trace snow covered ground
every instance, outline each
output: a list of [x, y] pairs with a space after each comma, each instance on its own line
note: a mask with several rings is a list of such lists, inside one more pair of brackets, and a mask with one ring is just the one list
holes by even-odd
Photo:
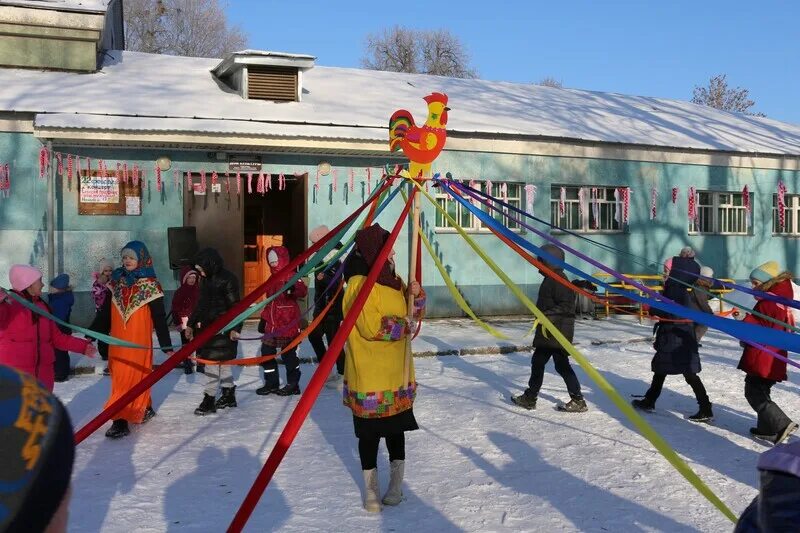
[[[523, 390], [529, 375], [529, 353], [420, 357], [415, 360], [419, 390], [414, 412], [422, 429], [407, 435], [406, 502], [373, 516], [361, 508], [361, 473], [349, 409], [342, 407], [339, 391], [324, 389], [249, 522], [248, 531], [731, 531], [733, 524], [695, 491], [630, 425], [576, 366], [591, 411], [581, 415], [555, 411], [555, 403], [567, 399], [564, 383], [549, 365], [537, 410], [528, 412], [509, 403], [508, 396]], [[299, 398], [259, 397], [253, 393], [261, 382], [255, 369], [236, 370], [238, 407], [202, 418], [192, 414], [202, 398], [203, 375], [172, 372], [154, 388], [154, 405], [159, 415], [121, 441], [109, 441], [99, 430], [77, 448], [69, 531], [206, 532], [225, 531]], [[741, 350], [735, 340], [710, 331], [702, 346], [703, 379], [714, 405], [714, 425], [693, 424], [683, 419], [697, 408], [690, 389], [680, 376], [669, 377], [656, 412], [646, 418], [737, 515], [757, 492], [757, 455], [767, 448], [746, 436], [755, 419], [743, 396], [743, 374], [735, 368]], [[628, 320], [579, 321], [575, 342], [623, 396], [644, 393], [650, 380], [651, 345], [643, 341], [651, 327]], [[493, 339], [464, 319], [428, 322], [414, 345], [417, 352], [495, 346]], [[56, 393], [66, 404], [77, 427], [99, 413], [110, 389], [108, 377], [85, 375], [56, 386]], [[795, 420], [800, 419], [800, 387], [792, 382], [777, 385], [772, 396]], [[511, 344], [528, 344], [531, 338], [523, 339], [530, 321], [498, 321], [494, 323], [513, 338]], [[388, 481], [388, 460], [383, 448], [378, 463], [383, 488]], [[317, 365], [303, 364], [303, 385], [310, 378]], [[242, 343], [244, 354], [255, 355], [258, 342]], [[595, 346], [592, 341], [628, 341]], [[300, 355], [313, 353], [305, 343]]]

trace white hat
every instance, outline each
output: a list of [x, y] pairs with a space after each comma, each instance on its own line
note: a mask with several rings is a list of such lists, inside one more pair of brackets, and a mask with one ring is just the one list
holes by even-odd
[[700, 274], [702, 277], [709, 278], [713, 278], [714, 276], [714, 272], [712, 268], [706, 266], [702, 266], [700, 270]]

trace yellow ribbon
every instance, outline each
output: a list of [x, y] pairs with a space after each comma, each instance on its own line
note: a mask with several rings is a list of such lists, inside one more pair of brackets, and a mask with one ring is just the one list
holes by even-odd
[[508, 287], [515, 296], [534, 314], [545, 330], [549, 331], [567, 353], [574, 358], [586, 373], [634, 425], [644, 437], [648, 439], [662, 456], [700, 493], [735, 524], [737, 517], [673, 449], [632, 407], [619, 393], [563, 335], [523, 292], [504, 272], [477, 244], [449, 214], [417, 183], [412, 181], [434, 206], [440, 212], [446, 217], [451, 227], [455, 228], [462, 237], [477, 254]]

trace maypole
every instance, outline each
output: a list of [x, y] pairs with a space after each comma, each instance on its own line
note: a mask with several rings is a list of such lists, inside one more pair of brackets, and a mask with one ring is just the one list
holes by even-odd
[[[424, 98], [428, 106], [428, 113], [425, 123], [421, 126], [416, 126], [412, 114], [403, 108], [397, 111], [390, 117], [389, 132], [390, 151], [402, 150], [409, 161], [408, 170], [401, 172], [401, 175], [418, 183], [431, 179], [431, 165], [441, 152], [446, 142], [446, 126], [448, 119], [448, 98], [446, 94], [434, 92]], [[418, 281], [416, 265], [418, 260], [421, 205], [419, 196], [415, 196], [411, 217], [409, 265], [408, 274], [409, 285]], [[404, 383], [408, 384], [410, 377], [410, 369], [412, 354], [411, 342], [407, 342], [405, 358]], [[407, 314], [410, 325], [414, 309], [414, 299], [411, 290], [407, 290]]]

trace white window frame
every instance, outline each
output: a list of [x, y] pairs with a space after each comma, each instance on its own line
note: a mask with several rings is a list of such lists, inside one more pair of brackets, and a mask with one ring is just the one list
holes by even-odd
[[[473, 214], [468, 212], [461, 204], [439, 189], [435, 197], [436, 201], [449, 213], [447, 208], [450, 203], [455, 204], [456, 216], [454, 217], [467, 233], [491, 233], [491, 229]], [[480, 190], [516, 207], [522, 209], [525, 182], [492, 182], [494, 194], [485, 190], [486, 182], [480, 182]], [[457, 233], [456, 229], [450, 226], [448, 221], [437, 209], [435, 214], [434, 223], [436, 233]], [[509, 194], [507, 198], [499, 198], [500, 185], [505, 183], [508, 190], [512, 186], [517, 186], [517, 197]], [[506, 220], [502, 223], [512, 231], [519, 233], [523, 233], [523, 228], [519, 227], [516, 222]], [[497, 220], [500, 213], [479, 203], [476, 206]], [[511, 216], [524, 221], [524, 216], [508, 209], [503, 206], [502, 211], [507, 214], [511, 211]], [[462, 217], [469, 216], [469, 221], [465, 225]], [[470, 201], [472, 197], [464, 196], [465, 201]], [[440, 220], [443, 225], [439, 225]]]
[[796, 237], [800, 236], [800, 223], [797, 218], [800, 217], [800, 194], [785, 194], [786, 205], [785, 209], [786, 215], [786, 227], [782, 232], [778, 226], [778, 221], [777, 194], [773, 192], [772, 199], [772, 234], [776, 236], [787, 237]]
[[[750, 198], [751, 211], [748, 213], [744, 206], [742, 191], [721, 191], [697, 190], [698, 200], [697, 204], [698, 214], [698, 224], [694, 220], [689, 221], [688, 234], [695, 235], [751, 236], [753, 227], [753, 215], [752, 211], [753, 199], [753, 194], [749, 192]], [[724, 225], [729, 224], [732, 216], [739, 218], [743, 217], [745, 231], [732, 231]], [[738, 206], [733, 200], [733, 196], [739, 196], [741, 200]], [[701, 195], [708, 195], [707, 202], [701, 203]], [[725, 198], [730, 195], [729, 199]]]
[[[627, 224], [623, 222], [616, 228], [592, 227], [592, 208], [593, 200], [591, 196], [592, 188], [605, 191], [603, 198], [599, 198], [598, 202], [602, 220], [604, 211], [610, 210], [613, 215], [615, 209], [623, 210], [623, 203], [614, 196], [616, 190], [627, 186], [591, 185], [551, 185], [550, 196], [550, 221], [553, 226], [552, 233], [563, 233], [567, 231], [578, 233], [613, 234], [627, 233]], [[567, 198], [565, 202], [565, 214], [560, 216], [560, 191], [563, 186], [567, 191]], [[584, 189], [583, 206], [583, 212], [581, 216], [580, 206], [581, 202], [579, 192], [582, 187]], [[564, 225], [564, 219], [574, 222], [570, 225]], [[615, 220], [614, 215], [606, 219], [610, 221]], [[570, 198], [570, 192], [574, 192], [575, 198]], [[607, 199], [610, 194], [612, 199]]]

